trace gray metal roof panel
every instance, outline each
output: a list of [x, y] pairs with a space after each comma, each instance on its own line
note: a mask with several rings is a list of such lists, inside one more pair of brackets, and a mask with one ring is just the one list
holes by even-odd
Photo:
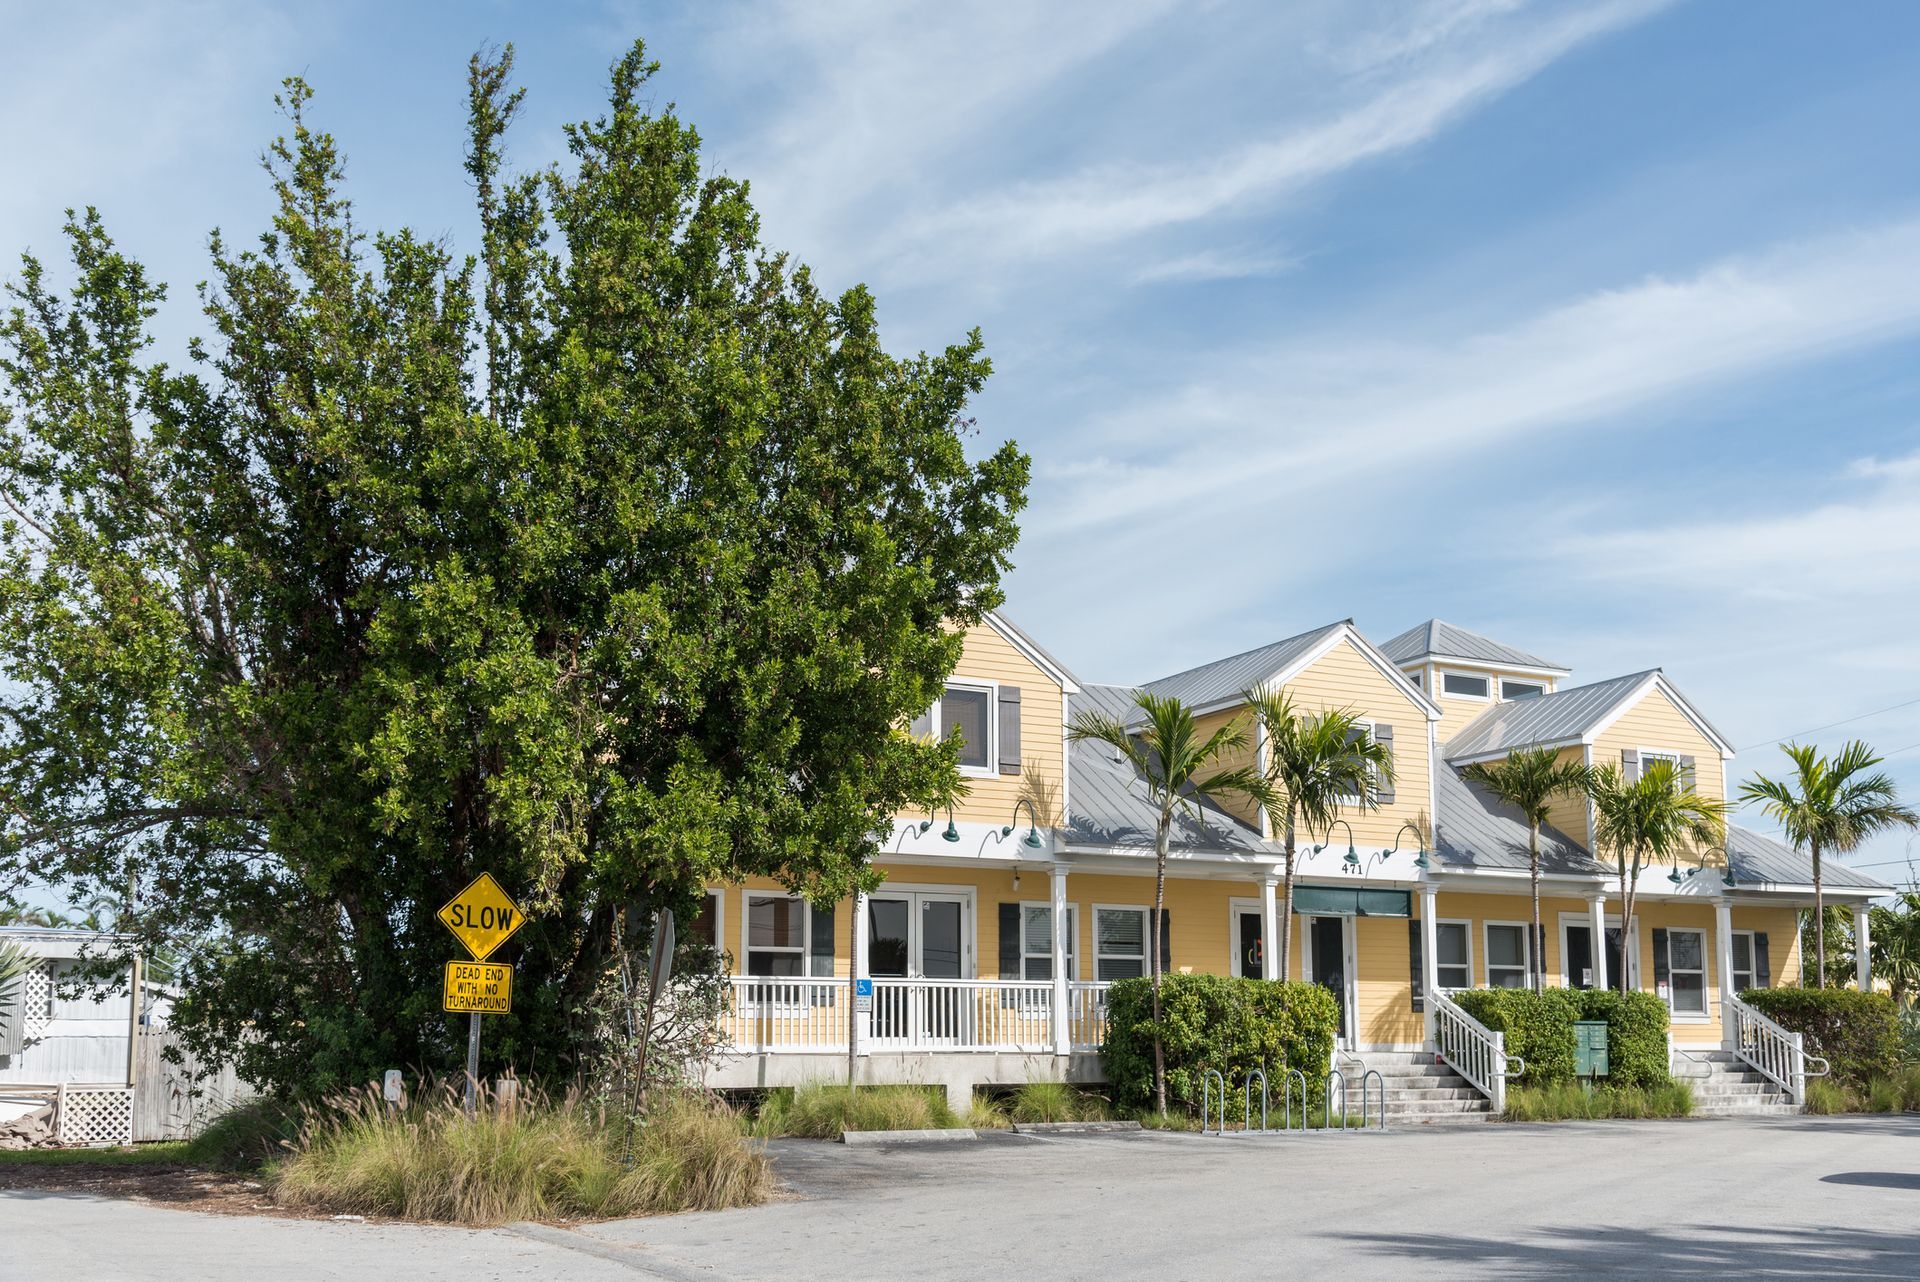
[[[1144, 784], [1128, 759], [1118, 756], [1110, 746], [1092, 740], [1069, 744], [1068, 755], [1070, 810], [1067, 834], [1068, 844], [1153, 850], [1157, 812], [1148, 801]], [[1185, 813], [1176, 814], [1171, 845], [1178, 850], [1272, 857], [1282, 852], [1261, 838], [1257, 831], [1207, 798], [1199, 799], [1200, 816]], [[1072, 716], [1095, 709], [1125, 721], [1137, 691], [1132, 687], [1086, 684], [1069, 700]]]
[[1562, 672], [1569, 671], [1562, 666], [1436, 618], [1417, 625], [1396, 636], [1378, 648], [1397, 664], [1404, 664], [1429, 655], [1475, 660], [1497, 666], [1540, 668]]
[[[1443, 767], [1436, 772], [1438, 816], [1436, 846], [1440, 868], [1493, 868], [1525, 871], [1530, 867], [1528, 826], [1518, 809], [1497, 799], [1479, 785], [1466, 780], [1455, 768]], [[1607, 867], [1593, 858], [1577, 841], [1547, 824], [1541, 830], [1542, 872], [1566, 875], [1596, 875], [1608, 873]]]
[[1450, 738], [1443, 749], [1446, 760], [1455, 761], [1504, 752], [1514, 748], [1576, 740], [1608, 716], [1658, 670], [1649, 670], [1587, 685], [1568, 688], [1536, 698], [1497, 703]]
[[[1811, 885], [1813, 879], [1811, 858], [1768, 836], [1745, 828], [1728, 825], [1726, 846], [1739, 886], [1750, 887], [1762, 883], [1798, 886]], [[1891, 892], [1892, 887], [1842, 864], [1829, 855], [1822, 859], [1822, 879], [1825, 886], [1840, 889], [1865, 889]]]
[[1329, 635], [1352, 621], [1343, 620], [1235, 655], [1146, 683], [1144, 688], [1158, 695], [1175, 697], [1194, 707], [1204, 707], [1233, 697], [1293, 664]]

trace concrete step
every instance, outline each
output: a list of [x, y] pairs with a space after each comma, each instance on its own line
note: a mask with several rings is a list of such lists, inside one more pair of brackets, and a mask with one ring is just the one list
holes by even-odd
[[1697, 1104], [1692, 1115], [1700, 1117], [1796, 1116], [1803, 1114], [1800, 1107], [1782, 1101], [1777, 1103], [1747, 1103], [1723, 1106], [1704, 1106]]
[[1486, 1113], [1490, 1111], [1490, 1104], [1483, 1096], [1474, 1099], [1389, 1102], [1385, 1113], [1390, 1117], [1436, 1116], [1469, 1113]]
[[1395, 1101], [1407, 1101], [1485, 1098], [1478, 1091], [1469, 1085], [1463, 1083], [1454, 1085], [1439, 1085], [1386, 1091], [1386, 1097], [1390, 1105]]

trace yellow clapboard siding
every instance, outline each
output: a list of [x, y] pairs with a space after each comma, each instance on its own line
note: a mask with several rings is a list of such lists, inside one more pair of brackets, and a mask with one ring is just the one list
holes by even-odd
[[1594, 765], [1620, 767], [1622, 749], [1661, 752], [1694, 758], [1695, 790], [1718, 801], [1726, 798], [1725, 767], [1717, 747], [1674, 704], [1663, 691], [1654, 686], [1593, 741], [1592, 758]]
[[[1222, 727], [1237, 722], [1243, 739], [1241, 747], [1222, 753], [1209, 767], [1205, 773], [1214, 774], [1237, 768], [1258, 768], [1256, 736], [1250, 711], [1245, 705], [1195, 717], [1196, 738], [1202, 743]], [[1252, 827], [1259, 827], [1259, 807], [1246, 796], [1222, 792], [1213, 795], [1213, 799], [1224, 809]]]
[[1286, 688], [1301, 712], [1348, 708], [1375, 722], [1394, 726], [1395, 800], [1377, 810], [1343, 812], [1340, 817], [1352, 825], [1357, 845], [1413, 846], [1411, 834], [1397, 835], [1402, 822], [1413, 822], [1430, 831], [1430, 763], [1426, 710], [1357, 650], [1352, 642], [1344, 639], [1286, 684]]
[[[1051, 788], [1056, 811], [1063, 793], [1065, 732], [1061, 685], [987, 624], [968, 629], [963, 654], [953, 676], [957, 679], [974, 679], [1021, 688], [1021, 774], [962, 778], [963, 792], [954, 807], [956, 819], [1005, 825], [1024, 790], [1036, 783]], [[1058, 822], [1058, 813], [1041, 817], [1043, 825]]]

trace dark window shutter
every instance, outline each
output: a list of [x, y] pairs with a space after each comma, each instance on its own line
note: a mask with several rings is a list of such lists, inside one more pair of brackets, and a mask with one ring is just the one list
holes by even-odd
[[930, 707], [911, 722], [910, 733], [917, 738], [926, 738], [932, 736], [932, 711]]
[[[1170, 922], [1170, 911], [1162, 910], [1160, 914], [1159, 927], [1159, 957], [1160, 973], [1165, 974], [1171, 973]], [[1148, 914], [1151, 919], [1153, 910], [1149, 909]]]
[[1627, 782], [1636, 782], [1640, 776], [1640, 768], [1639, 755], [1637, 749], [1621, 749], [1621, 756], [1622, 771]]
[[1019, 687], [1003, 685], [998, 688], [998, 718], [997, 733], [999, 753], [998, 771], [1004, 775], [1017, 775], [1021, 773], [1020, 739], [1021, 735], [1021, 693]]
[[[809, 973], [816, 978], [833, 978], [835, 971], [835, 937], [836, 911], [834, 905], [810, 905], [808, 910], [809, 922]], [[836, 989], [815, 990], [812, 1002], [813, 1006], [833, 1006], [836, 1002]]]
[[[1394, 727], [1386, 724], [1376, 724], [1373, 731], [1373, 738], [1386, 749], [1390, 763], [1393, 759], [1394, 747]], [[1389, 804], [1395, 801], [1395, 785], [1391, 779], [1383, 776], [1377, 784], [1376, 799], [1381, 804]]]
[[1408, 921], [1410, 951], [1411, 1007], [1414, 1012], [1424, 1011], [1422, 939], [1422, 923], [1420, 919], [1410, 917]]
[[1662, 985], [1668, 984], [1670, 976], [1668, 950], [1668, 931], [1663, 928], [1655, 928], [1652, 932], [1655, 989], [1657, 993]]
[[1679, 783], [1684, 787], [1690, 789], [1695, 787], [1695, 758], [1691, 756], [1681, 756], [1678, 760]]
[[999, 926], [999, 972], [1002, 980], [1018, 980], [1022, 978], [1021, 967], [1021, 906], [1017, 903], [1000, 903], [998, 912]]
[[1771, 987], [1771, 979], [1768, 936], [1765, 932], [1755, 932], [1753, 936], [1753, 948], [1757, 987], [1764, 988]]

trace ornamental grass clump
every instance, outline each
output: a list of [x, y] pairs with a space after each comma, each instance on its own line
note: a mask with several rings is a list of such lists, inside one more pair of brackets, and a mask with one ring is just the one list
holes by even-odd
[[1503, 1120], [1523, 1122], [1630, 1118], [1641, 1119], [1686, 1117], [1692, 1113], [1694, 1103], [1691, 1087], [1683, 1082], [1671, 1081], [1649, 1087], [1627, 1086], [1599, 1086], [1592, 1088], [1565, 1082], [1536, 1087], [1518, 1086], [1508, 1089]]
[[1111, 1114], [1106, 1100], [1082, 1091], [1065, 1082], [1049, 1080], [1038, 1080], [1024, 1084], [1014, 1091], [1007, 1104], [1007, 1110], [1014, 1123], [1026, 1123], [1089, 1122], [1110, 1120]]
[[298, 1136], [268, 1174], [275, 1197], [282, 1205], [358, 1214], [477, 1225], [529, 1220], [604, 1218], [758, 1204], [770, 1195], [772, 1183], [766, 1156], [747, 1143], [736, 1115], [717, 1102], [694, 1094], [668, 1095], [634, 1128], [570, 1095], [558, 1100], [527, 1090], [514, 1102], [489, 1097], [473, 1118], [466, 1117], [457, 1090], [440, 1086], [422, 1091], [416, 1102], [393, 1109], [372, 1089], [337, 1096], [309, 1110]]
[[753, 1130], [759, 1135], [828, 1139], [838, 1139], [847, 1131], [951, 1129], [963, 1125], [938, 1089], [911, 1085], [864, 1086], [851, 1089], [843, 1085], [810, 1082], [791, 1091], [770, 1095], [762, 1106]]

